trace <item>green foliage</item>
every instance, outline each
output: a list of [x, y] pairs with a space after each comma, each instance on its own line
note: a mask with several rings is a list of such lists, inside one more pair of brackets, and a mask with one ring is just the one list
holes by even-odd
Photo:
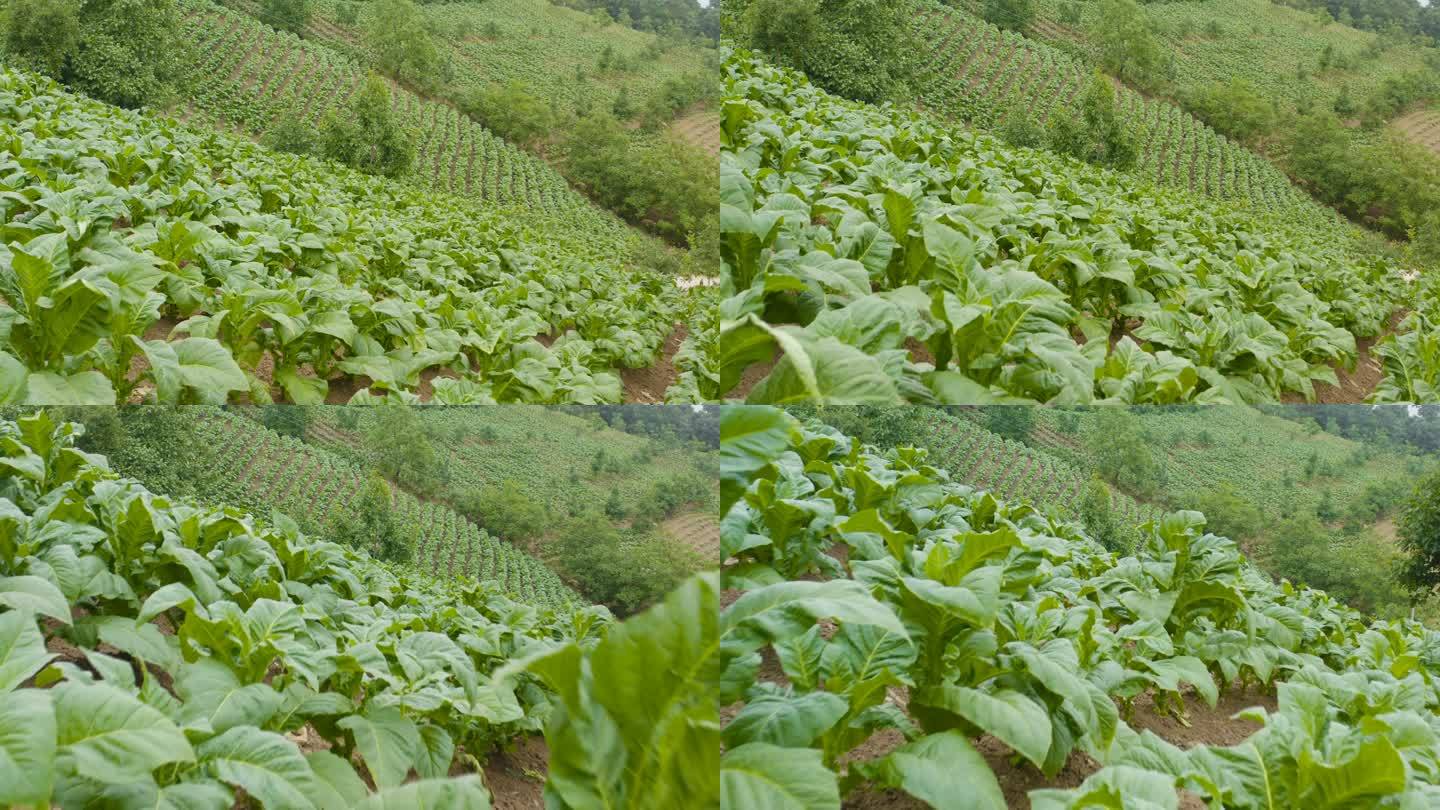
[[523, 544], [540, 538], [547, 530], [549, 519], [543, 504], [532, 498], [514, 482], [505, 483], [462, 498], [459, 504], [460, 511], [496, 535], [511, 542]]
[[392, 117], [389, 89], [381, 78], [371, 76], [356, 95], [347, 114], [331, 116], [322, 129], [322, 151], [325, 156], [366, 173], [394, 178], [406, 174], [414, 160], [414, 147], [408, 135]]
[[366, 42], [380, 71], [400, 82], [427, 91], [435, 91], [450, 79], [450, 64], [431, 35], [424, 15], [412, 0], [376, 0], [371, 3], [367, 19]]
[[986, 430], [1013, 441], [1022, 442], [1027, 440], [1035, 423], [1034, 411], [1029, 406], [990, 406], [984, 409]]
[[1087, 426], [1083, 438], [1088, 456], [1097, 472], [1106, 480], [1125, 491], [1144, 497], [1159, 494], [1166, 485], [1166, 469], [1156, 450], [1134, 421], [1128, 418], [1125, 411], [1117, 409], [1104, 409], [1098, 411], [1093, 421]]
[[265, 427], [281, 435], [292, 437], [304, 441], [309, 421], [309, 409], [303, 406], [283, 405], [272, 405], [260, 409], [261, 420]]
[[1067, 108], [1059, 111], [1050, 118], [1048, 135], [1050, 148], [1061, 154], [1066, 154], [1094, 164], [1117, 169], [1125, 169], [1133, 166], [1138, 157], [1138, 140], [1136, 132], [1122, 121], [1116, 108], [1114, 87], [1106, 76], [1097, 72], [1091, 77], [1082, 94], [1078, 114]]
[[[1436, 668], [1422, 656], [1434, 633], [1415, 621], [1372, 622], [1320, 591], [1273, 581], [1248, 564], [1234, 542], [1211, 533], [1199, 512], [1173, 512], [1141, 527], [1141, 543], [1126, 557], [1107, 552], [1074, 525], [933, 474], [923, 450], [902, 447], [887, 453], [859, 445], [817, 422], [802, 427], [781, 414], [777, 431], [760, 443], [754, 430], [725, 431], [723, 477], [736, 479], [742, 494], [723, 517], [722, 554], [736, 561], [722, 573], [724, 586], [742, 593], [720, 616], [721, 705], [742, 704], [723, 729], [722, 781], [751, 807], [779, 806], [793, 794], [834, 805], [868, 781], [940, 807], [960, 790], [986, 808], [1006, 806], [996, 775], [967, 740], [988, 733], [1015, 754], [1007, 765], [1054, 779], [1074, 751], [1103, 751], [1107, 766], [1077, 789], [1033, 791], [1029, 799], [1036, 808], [1177, 807], [1181, 788], [1216, 806], [1267, 807], [1277, 801], [1298, 806], [1342, 806], [1347, 795], [1389, 804], [1433, 790], [1434, 736], [1423, 731], [1440, 702], [1423, 687]], [[1196, 744], [1184, 750], [1132, 727], [1143, 694], [1148, 712], [1185, 722], [1190, 699], [1215, 707], [1223, 689], [1278, 690], [1278, 709], [1247, 711], [1264, 729], [1236, 745]], [[867, 761], [853, 753], [879, 734], [908, 741], [885, 758]], [[899, 686], [908, 690], [905, 711], [894, 711], [886, 695]], [[780, 568], [802, 542], [809, 567]], [[919, 491], [944, 510], [913, 508]], [[745, 414], [755, 426], [771, 421], [763, 408]], [[1428, 763], [1413, 770], [1406, 755]], [[1036, 559], [1054, 566], [1039, 574]]]
[[411, 557], [409, 546], [402, 539], [394, 514], [395, 508], [390, 487], [378, 472], [372, 472], [360, 492], [358, 502], [350, 515], [335, 520], [327, 533], [337, 541], [362, 550], [380, 560], [398, 563], [408, 562]]
[[682, 242], [713, 217], [718, 204], [716, 195], [715, 162], [708, 154], [675, 138], [659, 137], [636, 145], [623, 125], [606, 110], [578, 120], [565, 136], [563, 163], [565, 173], [599, 202], [634, 223], [643, 225], [673, 242]]
[[[205, 506], [150, 492], [134, 480], [120, 478], [71, 446], [77, 429], [39, 414], [0, 424], [5, 466], [20, 473], [0, 479], [6, 537], [25, 540], [0, 545], [0, 803], [80, 807], [124, 795], [157, 807], [227, 807], [242, 799], [253, 807], [489, 807], [488, 793], [476, 775], [448, 779], [462, 749], [473, 757], [540, 728], [558, 694], [501, 667], [563, 648], [582, 656], [604, 638], [612, 623], [603, 608], [538, 612], [473, 583], [442, 584], [391, 569], [353, 550], [307, 537], [282, 515], [263, 526], [237, 509]], [[658, 614], [623, 638], [691, 653], [668, 642], [681, 633], [698, 633], [690, 607], [705, 597], [698, 583], [673, 601], [672, 614]], [[610, 716], [633, 736], [663, 735], [670, 726], [613, 705]], [[681, 678], [692, 705], [714, 707], [713, 687], [707, 696], [699, 680]], [[305, 753], [294, 739], [303, 731], [330, 750]], [[77, 658], [63, 661], [45, 650], [62, 640]], [[67, 560], [96, 574], [78, 579], [65, 574]], [[59, 497], [72, 499], [62, 515], [45, 506]], [[649, 772], [658, 785], [670, 772], [660, 767]], [[651, 680], [674, 677], [667, 666]], [[484, 640], [483, 651], [460, 639]], [[413, 770], [421, 780], [400, 785]]]
[[1164, 80], [1167, 74], [1163, 51], [1151, 30], [1144, 12], [1134, 0], [1100, 0], [1090, 31], [1090, 36], [1099, 51], [1101, 63], [1107, 71], [1128, 84], [1144, 88], [1155, 88]]
[[616, 526], [607, 510], [605, 514], [583, 513], [561, 524], [552, 540], [556, 563], [562, 574], [590, 599], [610, 607], [621, 614], [628, 614], [655, 602], [697, 567], [693, 554], [664, 538], [652, 533], [626, 530]]
[[174, 0], [12, 0], [8, 5], [6, 51], [21, 66], [41, 70], [81, 92], [123, 107], [163, 106], [177, 90], [182, 67], [189, 57], [180, 33], [180, 13]]
[[269, 149], [300, 155], [310, 155], [318, 153], [318, 147], [316, 133], [308, 123], [295, 116], [287, 116], [278, 123], [265, 135], [264, 142]]
[[1183, 503], [1206, 515], [1207, 525], [1216, 533], [1241, 542], [1252, 540], [1262, 535], [1270, 526], [1271, 520], [1261, 509], [1248, 499], [1231, 482], [1224, 482], [1219, 486], [1184, 492], [1166, 499], [1174, 503]]
[[737, 40], [769, 54], [804, 73], [826, 90], [851, 99], [873, 102], [903, 97], [915, 68], [918, 50], [910, 24], [910, 10], [904, 5], [875, 0], [750, 0], [735, 5], [744, 12], [734, 34]]
[[1111, 551], [1122, 552], [1127, 550], [1121, 538], [1121, 528], [1113, 510], [1111, 492], [1107, 484], [1098, 477], [1094, 477], [1085, 486], [1081, 494], [1077, 512], [1080, 521], [1089, 536]]
[[1419, 598], [1434, 593], [1440, 582], [1440, 470], [1436, 470], [1418, 482], [1403, 510], [1398, 526], [1398, 536], [1401, 547], [1408, 556], [1401, 571], [1402, 582]]
[[269, 24], [298, 34], [304, 31], [309, 24], [313, 11], [312, 0], [262, 0], [260, 6], [262, 17]]
[[471, 87], [460, 94], [456, 101], [463, 112], [510, 142], [523, 145], [532, 145], [549, 137], [556, 124], [556, 117], [551, 107], [517, 80], [502, 84], [496, 83], [481, 87]]
[[[1401, 292], [1383, 280], [1391, 267], [1331, 230], [1275, 220], [1147, 190], [1141, 204], [1131, 178], [1023, 151], [895, 109], [853, 104], [823, 93], [798, 76], [738, 52], [728, 64], [721, 153], [722, 359], [715, 371], [719, 396], [726, 396], [757, 365], [771, 368], [746, 394], [750, 402], [981, 404], [1019, 399], [1048, 404], [1258, 402], [1275, 399], [1288, 387], [1313, 397], [1315, 380], [1335, 381], [1334, 368], [1352, 362], [1356, 336], [1377, 333]], [[1137, 154], [1106, 78], [1093, 76], [1083, 102], [1088, 118], [1064, 131], [1089, 159], [1124, 164]], [[1285, 331], [1292, 316], [1312, 325], [1320, 342], [1292, 341]], [[1126, 212], [1105, 222], [1053, 215], [1085, 208]], [[981, 193], [957, 202], [950, 179], [961, 175]], [[867, 148], [839, 155], [832, 148], [837, 139], [856, 139]], [[1049, 182], [1030, 186], [1038, 165]], [[873, 173], [883, 166], [886, 182], [876, 188]], [[1282, 285], [1301, 297], [1275, 298]], [[1356, 316], [1341, 327], [1337, 309]]]
[[1001, 28], [1022, 32], [1026, 31], [1034, 21], [1036, 14], [1035, 0], [985, 0], [981, 13], [985, 20]]
[[1272, 102], [1265, 98], [1254, 84], [1245, 79], [1235, 78], [1227, 83], [1209, 83], [1186, 94], [1186, 106], [1214, 129], [1232, 138], [1251, 143], [1270, 134], [1277, 127], [1277, 118]]

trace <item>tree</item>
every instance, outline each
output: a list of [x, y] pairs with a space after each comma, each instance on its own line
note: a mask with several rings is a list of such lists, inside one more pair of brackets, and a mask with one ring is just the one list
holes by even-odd
[[371, 75], [352, 103], [348, 114], [332, 112], [322, 129], [323, 152], [325, 156], [365, 172], [394, 178], [404, 174], [409, 169], [414, 157], [414, 149], [407, 135], [391, 115], [389, 89], [381, 78]]
[[265, 146], [273, 150], [303, 155], [314, 154], [316, 150], [315, 133], [311, 125], [296, 115], [290, 114], [283, 117], [278, 124], [267, 133], [264, 139]]
[[1079, 113], [1063, 107], [1052, 114], [1049, 124], [1049, 139], [1051, 149], [1095, 164], [1123, 170], [1134, 165], [1139, 153], [1139, 138], [1120, 118], [1116, 105], [1114, 88], [1108, 77], [1097, 71], [1091, 77], [1082, 93]]
[[304, 406], [290, 405], [270, 405], [259, 409], [261, 414], [262, 423], [272, 431], [301, 440], [305, 438], [309, 417], [308, 409]]
[[261, 6], [263, 19], [273, 26], [299, 34], [304, 30], [309, 23], [312, 13], [312, 0], [263, 0]]
[[735, 3], [742, 39], [751, 46], [803, 71], [815, 84], [835, 94], [861, 101], [872, 102], [903, 97], [919, 67], [920, 48], [913, 27], [909, 5], [881, 0], [752, 0]]
[[1082, 492], [1077, 511], [1081, 522], [1085, 527], [1088, 535], [1107, 549], [1116, 552], [1128, 552], [1121, 537], [1120, 527], [1112, 508], [1112, 498], [1110, 488], [1099, 477], [1094, 477], [1086, 485]]
[[13, 0], [10, 4], [6, 43], [6, 54], [20, 66], [39, 71], [59, 79], [64, 79], [68, 61], [77, 54], [81, 35], [81, 0]]
[[400, 563], [407, 562], [411, 556], [409, 547], [404, 541], [394, 520], [392, 494], [388, 485], [378, 472], [372, 471], [362, 491], [359, 501], [347, 513], [333, 516], [329, 533], [332, 540], [366, 550], [378, 559]]
[[495, 535], [511, 542], [521, 543], [538, 538], [545, 533], [548, 520], [544, 506], [519, 487], [516, 483], [508, 481], [501, 485], [488, 488], [479, 493], [472, 493], [461, 497], [460, 511]]
[[7, 58], [21, 65], [44, 72], [79, 91], [103, 101], [130, 108], [164, 105], [177, 86], [187, 59], [176, 0], [10, 0], [6, 42]]
[[1014, 441], [1022, 442], [1027, 439], [1034, 425], [1035, 417], [1033, 408], [1026, 406], [999, 405], [1001, 406], [989, 406], [984, 409], [987, 430]]
[[1185, 104], [1198, 116], [1217, 131], [1244, 142], [1251, 142], [1271, 132], [1277, 126], [1274, 106], [1257, 86], [1245, 79], [1236, 77], [1225, 83], [1210, 83], [1190, 92]]
[[1022, 32], [1026, 31], [1033, 22], [1036, 14], [1034, 0], [985, 0], [983, 8], [984, 19], [1001, 28]]
[[1151, 31], [1142, 9], [1134, 0], [1100, 0], [1098, 13], [1091, 31], [1092, 38], [1099, 48], [1101, 61], [1106, 70], [1127, 83], [1149, 88], [1156, 87], [1163, 78], [1164, 54]]
[[495, 83], [482, 87], [472, 87], [458, 94], [455, 100], [460, 110], [507, 140], [520, 145], [533, 145], [546, 137], [556, 126], [556, 114], [545, 101], [531, 92], [528, 86], [518, 81], [513, 80], [502, 84]]
[[433, 92], [449, 80], [449, 66], [441, 51], [432, 38], [423, 15], [412, 0], [378, 0], [373, 5], [367, 36], [367, 42], [380, 71], [403, 83]]
[[1414, 595], [1417, 601], [1433, 593], [1440, 584], [1440, 470], [1435, 470], [1421, 480], [1405, 505], [1398, 524], [1398, 538], [1402, 549], [1408, 554], [1408, 558], [1402, 565], [1400, 577], [1402, 582]]

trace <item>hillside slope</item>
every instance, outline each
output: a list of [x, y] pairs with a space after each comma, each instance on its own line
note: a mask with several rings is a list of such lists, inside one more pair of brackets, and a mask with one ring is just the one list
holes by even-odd
[[47, 403], [109, 403], [153, 393], [161, 402], [288, 399], [299, 402], [346, 401], [356, 394], [438, 397], [443, 401], [621, 401], [620, 368], [656, 364], [686, 300], [668, 277], [627, 267], [613, 231], [534, 225], [506, 210], [482, 208], [466, 200], [360, 174], [317, 160], [270, 153], [251, 143], [120, 110], [64, 92], [47, 80], [10, 71], [0, 82], [0, 133], [26, 145], [24, 155], [1, 156], [13, 194], [6, 207], [6, 241], [19, 240], [28, 259], [50, 272], [45, 287], [4, 290], [4, 297], [26, 323], [46, 323], [73, 294], [79, 320], [74, 339], [61, 341], [19, 325], [11, 334], [4, 401], [31, 398]]
[[[919, 3], [915, 24], [918, 35], [929, 44], [929, 62], [918, 81], [921, 106], [981, 128], [998, 129], [1009, 117], [1030, 114], [1043, 125], [1058, 107], [1078, 108], [1078, 92], [1094, 68], [1041, 40], [1002, 30], [963, 11], [947, 7], [936, 0]], [[1150, 181], [1305, 219], [1323, 226], [1337, 221], [1338, 215], [1312, 200], [1267, 159], [1215, 132], [1188, 112], [1167, 101], [1149, 98], [1121, 85], [1117, 103], [1128, 126], [1142, 137], [1140, 158], [1132, 173]]]
[[[1115, 173], [953, 128], [931, 117], [843, 100], [815, 88], [797, 73], [771, 67], [753, 54], [738, 53], [728, 62], [721, 167], [727, 342], [735, 348], [722, 372], [734, 392], [758, 402], [838, 401], [976, 403], [1012, 397], [1054, 404], [1107, 401], [1151, 404], [1272, 401], [1289, 392], [1307, 397], [1359, 361], [1360, 340], [1381, 334], [1400, 307], [1429, 307], [1356, 229], [1328, 217], [1320, 221], [1236, 208], [1203, 196], [1150, 186], [1125, 173]], [[1440, 373], [1401, 345], [1382, 344], [1381, 352], [1403, 355], [1408, 373]]]

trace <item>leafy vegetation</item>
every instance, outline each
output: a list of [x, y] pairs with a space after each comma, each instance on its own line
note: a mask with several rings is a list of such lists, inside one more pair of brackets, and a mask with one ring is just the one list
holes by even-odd
[[[721, 168], [723, 287], [719, 394], [731, 396], [748, 369], [774, 362], [757, 384], [739, 392], [753, 402], [981, 403], [991, 401], [1029, 401], [1054, 404], [1272, 401], [1289, 392], [1312, 398], [1318, 382], [1337, 384], [1336, 369], [1354, 368], [1358, 339], [1378, 334], [1406, 288], [1380, 255], [1366, 253], [1353, 230], [1270, 218], [1134, 185], [1126, 177], [1025, 150], [1010, 150], [988, 137], [942, 129], [920, 116], [848, 102], [822, 92], [797, 75], [740, 52], [728, 62]], [[1424, 354], [1406, 360], [1424, 367]]]
[[[714, 692], [716, 605], [714, 577], [692, 578], [646, 615], [615, 625], [603, 607], [536, 611], [470, 581], [442, 583], [388, 568], [355, 551], [306, 537], [281, 514], [264, 524], [239, 511], [167, 498], [106, 470], [104, 459], [75, 450], [76, 426], [57, 424], [44, 412], [0, 424], [6, 477], [0, 479], [0, 584], [0, 688], [5, 726], [24, 733], [0, 735], [0, 803], [72, 808], [98, 802], [225, 808], [238, 802], [273, 808], [491, 807], [490, 792], [475, 772], [484, 757], [519, 735], [545, 730], [551, 754], [546, 801], [641, 795], [714, 795], [718, 739]], [[609, 730], [607, 748], [575, 744], [601, 726]], [[596, 755], [624, 767], [607, 772], [592, 767]], [[634, 693], [665, 699], [635, 702]]]
[[[1440, 665], [1433, 656], [1436, 633], [1415, 621], [1371, 621], [1320, 591], [1272, 581], [1250, 565], [1232, 541], [1207, 532], [1200, 512], [1176, 511], [1140, 526], [1142, 544], [1124, 557], [1104, 550], [1079, 527], [947, 479], [916, 447], [879, 452], [815, 421], [803, 426], [782, 411], [756, 407], [727, 408], [722, 425], [725, 587], [742, 592], [720, 615], [721, 703], [733, 705], [723, 732], [722, 801], [731, 806], [765, 806], [787, 794], [811, 796], [815, 806], [835, 807], [870, 790], [898, 789], [933, 807], [948, 807], [960, 788], [972, 807], [1007, 807], [996, 773], [970, 740], [987, 734], [1019, 768], [1051, 779], [1080, 752], [1101, 766], [1078, 788], [1031, 791], [1034, 807], [1180, 807], [1180, 789], [1218, 807], [1423, 805], [1437, 795], [1433, 719], [1440, 707], [1430, 686]], [[1183, 748], [1135, 725], [1141, 711], [1185, 720], [1193, 700], [1212, 706], [1231, 693], [1277, 696], [1276, 702], [1241, 713], [1260, 728], [1238, 744], [1195, 743]], [[779, 664], [761, 671], [764, 656]]]
[[301, 404], [380, 395], [413, 400], [425, 378], [438, 401], [454, 404], [494, 401], [620, 401], [619, 367], [644, 367], [655, 361], [681, 310], [681, 294], [669, 278], [625, 267], [623, 234], [599, 235], [582, 225], [532, 226], [524, 213], [479, 209], [456, 199], [390, 184], [293, 157], [275, 155], [230, 137], [199, 135], [173, 122], [146, 118], [80, 99], [26, 74], [5, 73], [0, 90], [3, 132], [34, 145], [4, 158], [10, 187], [0, 271], [7, 353], [0, 353], [0, 402], [109, 404], [147, 395], [162, 403], [284, 399]]

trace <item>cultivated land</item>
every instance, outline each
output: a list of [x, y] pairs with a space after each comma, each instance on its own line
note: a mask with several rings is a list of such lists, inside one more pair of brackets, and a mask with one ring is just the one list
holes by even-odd
[[[981, 129], [996, 129], [1012, 116], [1030, 114], [1043, 125], [1058, 107], [1079, 108], [1079, 93], [1094, 67], [1043, 41], [1004, 30], [966, 13], [929, 0], [918, 5], [915, 30], [928, 44], [929, 63], [919, 84], [919, 104], [927, 110]], [[1126, 123], [1137, 134], [1143, 133], [1140, 158], [1132, 173], [1143, 180], [1304, 218], [1320, 223], [1336, 220], [1336, 215], [1310, 198], [1265, 158], [1219, 134], [1184, 110], [1168, 101], [1148, 98], [1122, 85], [1116, 102]]]
[[[624, 229], [566, 189], [558, 192], [577, 206], [579, 225], [552, 227], [523, 214], [348, 171], [327, 162], [272, 153], [241, 139], [211, 134], [83, 99], [28, 74], [3, 75], [4, 132], [35, 144], [29, 157], [10, 156], [12, 185], [27, 191], [13, 199], [6, 215], [23, 246], [6, 248], [48, 273], [46, 284], [6, 292], [8, 303], [31, 323], [47, 323], [73, 296], [80, 328], [75, 338], [16, 330], [4, 359], [38, 402], [113, 403], [154, 392], [160, 401], [344, 402], [358, 396], [417, 396], [456, 404], [492, 401], [621, 401], [620, 367], [644, 367], [658, 362], [666, 339], [698, 298], [680, 293], [669, 278], [627, 266]], [[96, 306], [108, 294], [85, 274], [66, 274], [76, 259], [116, 286], [108, 306]]]
[[[982, 403], [1006, 396], [1050, 404], [1274, 401], [1289, 394], [1313, 399], [1320, 384], [1378, 400], [1424, 398], [1432, 370], [1422, 336], [1383, 336], [1404, 310], [1434, 306], [1361, 232], [1309, 203], [1314, 218], [1227, 204], [1201, 195], [1136, 183], [1135, 178], [953, 128], [944, 119], [846, 101], [814, 88], [801, 76], [740, 52], [727, 62], [721, 173], [728, 319], [721, 341], [731, 346], [721, 394], [757, 402], [837, 401]], [[1384, 370], [1358, 392], [1337, 385], [1378, 336], [1373, 353]]]
[[[511, 600], [491, 584], [411, 572], [303, 533], [285, 517], [254, 518], [241, 509], [169, 496], [108, 471], [105, 458], [76, 451], [77, 428], [40, 413], [0, 423], [0, 462], [17, 473], [0, 478], [5, 538], [0, 550], [0, 719], [8, 733], [0, 736], [0, 805], [77, 807], [116, 799], [174, 807], [353, 808], [538, 808], [557, 801], [557, 790], [641, 807], [646, 796], [676, 807], [682, 795], [718, 804], [718, 731], [714, 683], [702, 675], [715, 664], [717, 584], [713, 575], [688, 579], [652, 609], [622, 624], [600, 607], [570, 603], [538, 607]], [[606, 755], [622, 774], [614, 779], [549, 780], [549, 773], [580, 772], [587, 758], [577, 732], [598, 715], [617, 725]], [[695, 753], [682, 764], [652, 761], [656, 745]], [[632, 691], [667, 697], [664, 716], [629, 697]]]
[[[707, 564], [715, 558], [705, 538], [713, 532], [714, 454], [691, 446], [666, 447], [651, 439], [603, 427], [583, 418], [540, 407], [492, 407], [416, 411], [417, 421], [434, 436], [454, 435], [454, 440], [434, 443], [454, 490], [476, 492], [505, 484], [512, 485], [557, 517], [586, 513], [602, 515], [613, 491], [624, 513], [614, 518], [615, 525], [628, 528], [640, 514], [648, 514], [675, 543], [697, 550]], [[307, 442], [361, 463], [367, 462], [366, 435], [372, 424], [369, 414], [361, 413], [350, 428], [341, 424], [347, 418], [335, 409], [317, 409], [307, 434]], [[666, 512], [657, 513], [657, 489], [670, 485], [683, 492]], [[710, 523], [701, 519], [681, 520], [681, 516], [712, 515]], [[544, 555], [544, 537], [535, 546]]]
[[[1197, 512], [1173, 512], [1141, 528], [1141, 544], [1126, 554], [1105, 551], [1079, 528], [946, 477], [923, 449], [871, 449], [815, 421], [803, 427], [776, 411], [738, 408], [723, 427], [729, 497], [724, 535], [721, 704], [724, 721], [722, 770], [756, 803], [775, 792], [801, 789], [847, 808], [920, 808], [962, 789], [984, 808], [1075, 809], [1123, 799], [1165, 808], [1308, 806], [1353, 799], [1375, 807], [1434, 798], [1432, 735], [1412, 744], [1403, 728], [1427, 729], [1440, 708], [1427, 685], [1440, 668], [1429, 652], [1438, 635], [1419, 621], [1374, 621], [1319, 591], [1272, 580], [1248, 563], [1234, 542], [1205, 532], [1205, 518]], [[1339, 780], [1312, 779], [1315, 767]]]

